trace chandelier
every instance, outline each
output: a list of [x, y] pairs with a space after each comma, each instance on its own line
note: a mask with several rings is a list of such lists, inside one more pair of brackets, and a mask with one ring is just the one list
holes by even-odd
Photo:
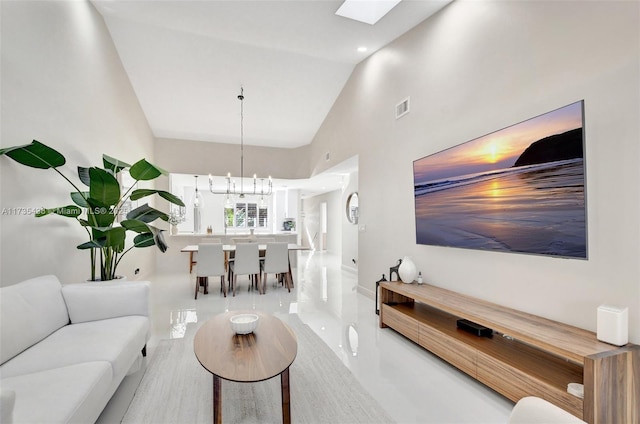
[[231, 197], [236, 195], [243, 199], [247, 195], [261, 196], [261, 203], [264, 203], [264, 196], [271, 196], [273, 189], [273, 184], [271, 176], [268, 177], [267, 185], [265, 190], [265, 178], [260, 178], [260, 186], [258, 190], [258, 178], [256, 174], [253, 175], [253, 189], [245, 191], [244, 186], [244, 125], [244, 109], [243, 104], [244, 100], [243, 87], [241, 87], [241, 92], [237, 97], [240, 101], [240, 178], [239, 191], [236, 186], [236, 182], [232, 180], [231, 173], [228, 173], [226, 177], [226, 190], [215, 190], [213, 186], [214, 180], [211, 174], [209, 176], [209, 188], [211, 193], [216, 194], [226, 195], [226, 202], [231, 203]]

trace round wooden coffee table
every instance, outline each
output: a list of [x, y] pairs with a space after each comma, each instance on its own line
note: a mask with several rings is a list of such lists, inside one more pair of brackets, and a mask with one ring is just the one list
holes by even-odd
[[[258, 382], [280, 375], [282, 400], [283, 423], [291, 423], [290, 407], [289, 368], [297, 355], [297, 340], [292, 330], [278, 318], [262, 312], [252, 311], [231, 311], [216, 316], [204, 323], [194, 337], [194, 352], [201, 365], [213, 375], [213, 423], [222, 423], [221, 379], [238, 382]], [[232, 316], [242, 313], [258, 314], [259, 318], [258, 326], [254, 332], [247, 335], [236, 335], [231, 328], [229, 320]]]

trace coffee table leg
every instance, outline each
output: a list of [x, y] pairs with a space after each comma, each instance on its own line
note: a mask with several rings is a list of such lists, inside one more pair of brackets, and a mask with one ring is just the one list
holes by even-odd
[[216, 424], [221, 424], [222, 422], [221, 387], [221, 380], [219, 376], [213, 375], [213, 422]]
[[282, 400], [282, 404], [283, 424], [291, 424], [290, 396], [289, 375], [289, 368], [287, 367], [281, 374], [281, 384]]

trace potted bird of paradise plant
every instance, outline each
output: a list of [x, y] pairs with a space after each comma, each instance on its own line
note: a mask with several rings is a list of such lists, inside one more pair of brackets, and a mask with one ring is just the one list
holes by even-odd
[[[142, 159], [132, 165], [104, 154], [102, 167], [77, 167], [78, 182], [73, 181], [59, 170], [66, 164], [66, 158], [56, 150], [35, 140], [29, 144], [0, 149], [0, 156], [6, 156], [25, 166], [46, 170], [52, 170], [68, 182], [73, 188], [70, 197], [73, 204], [51, 208], [43, 208], [37, 211], [36, 218], [53, 214], [76, 220], [86, 232], [89, 239], [76, 248], [90, 251], [91, 273], [91, 280], [111, 280], [117, 277], [116, 269], [123, 257], [134, 248], [157, 246], [161, 252], [165, 252], [168, 247], [163, 237], [162, 230], [151, 224], [158, 219], [167, 221], [169, 215], [146, 204], [129, 211], [125, 210], [127, 204], [152, 195], [156, 195], [178, 206], [185, 206], [180, 199], [167, 191], [141, 188], [134, 190], [135, 184], [123, 191], [118, 180], [118, 174], [126, 169], [134, 181], [151, 181], [162, 175], [168, 175], [166, 171]], [[131, 246], [126, 246], [126, 233], [135, 233]], [[95, 272], [99, 264], [99, 275]]]

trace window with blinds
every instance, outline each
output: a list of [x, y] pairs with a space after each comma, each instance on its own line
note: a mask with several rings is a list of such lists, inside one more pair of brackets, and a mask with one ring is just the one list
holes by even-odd
[[258, 227], [262, 228], [266, 228], [268, 224], [268, 210], [265, 206], [265, 208], [259, 208], [258, 213]]
[[258, 207], [258, 204], [254, 203], [236, 203], [233, 208], [225, 208], [224, 211], [225, 227], [246, 228], [266, 228], [268, 224], [268, 208], [264, 207]]
[[247, 205], [246, 203], [247, 213], [247, 227], [251, 228], [255, 228], [257, 223], [257, 205], [254, 203], [248, 203]]

